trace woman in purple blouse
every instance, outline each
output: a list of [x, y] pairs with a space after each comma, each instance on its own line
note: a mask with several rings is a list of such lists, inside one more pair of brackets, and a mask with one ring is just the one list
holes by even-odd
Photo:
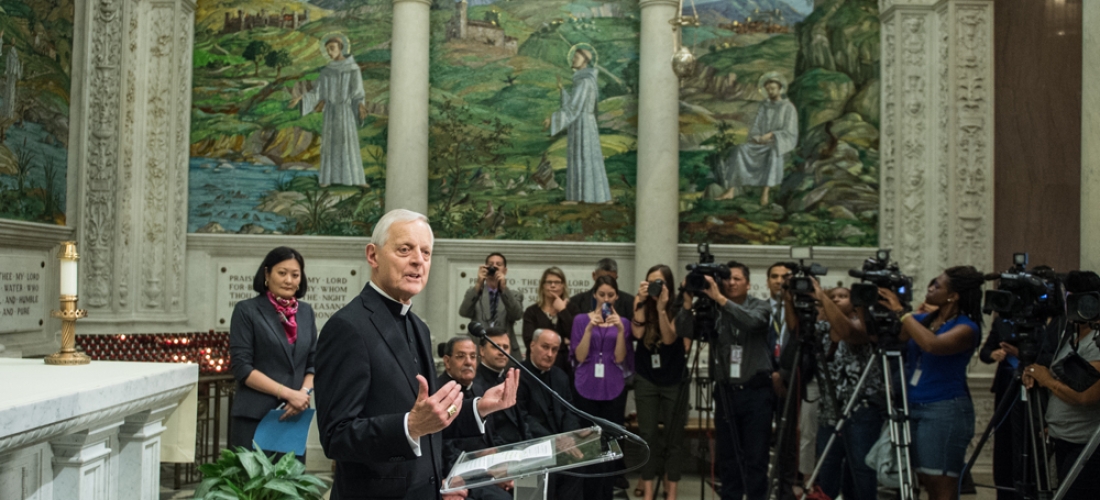
[[[578, 395], [577, 406], [584, 411], [620, 425], [624, 423], [626, 396], [625, 379], [632, 374], [634, 356], [629, 322], [620, 317], [620, 312], [613, 309], [617, 296], [617, 281], [610, 276], [602, 276], [595, 281], [594, 294], [597, 303], [595, 310], [585, 315], [578, 315], [574, 318], [570, 344], [571, 354], [575, 364], [575, 388]], [[585, 500], [611, 500], [613, 493], [614, 477], [601, 478], [586, 478], [584, 482]], [[606, 463], [593, 466], [607, 472], [614, 466]]]

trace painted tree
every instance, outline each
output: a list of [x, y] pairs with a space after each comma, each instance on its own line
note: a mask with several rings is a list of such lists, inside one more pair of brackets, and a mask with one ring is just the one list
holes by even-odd
[[282, 68], [288, 66], [293, 62], [287, 50], [282, 49], [270, 51], [265, 55], [264, 60], [265, 66], [276, 69], [276, 78], [279, 78]]
[[258, 76], [259, 66], [260, 62], [264, 60], [266, 55], [273, 49], [268, 43], [257, 40], [252, 40], [246, 47], [242, 55], [245, 59], [254, 63], [254, 77]]

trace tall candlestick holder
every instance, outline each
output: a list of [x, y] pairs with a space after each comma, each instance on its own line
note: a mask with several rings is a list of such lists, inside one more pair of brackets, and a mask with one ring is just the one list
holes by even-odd
[[77, 309], [78, 299], [75, 280], [76, 274], [75, 265], [79, 258], [76, 249], [76, 243], [72, 241], [65, 241], [58, 254], [62, 269], [62, 295], [60, 295], [60, 310], [52, 310], [51, 316], [62, 319], [62, 328], [61, 347], [60, 351], [45, 358], [45, 363], [51, 365], [81, 365], [90, 363], [90, 357], [75, 350], [75, 321], [87, 316], [87, 310]]

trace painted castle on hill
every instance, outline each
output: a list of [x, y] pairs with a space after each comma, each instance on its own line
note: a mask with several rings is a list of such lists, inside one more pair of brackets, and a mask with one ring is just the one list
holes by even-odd
[[446, 41], [463, 40], [479, 41], [489, 45], [503, 48], [514, 54], [518, 52], [518, 42], [516, 38], [510, 36], [506, 36], [503, 29], [492, 21], [483, 21], [469, 20], [467, 14], [468, 4], [466, 0], [456, 2], [454, 16], [448, 21], [446, 29]]
[[238, 10], [235, 18], [229, 12], [225, 12], [225, 20], [221, 34], [240, 32], [262, 27], [274, 27], [296, 29], [310, 21], [310, 16], [308, 8], [303, 13], [293, 12], [289, 14], [285, 8], [278, 14], [269, 14], [264, 8], [255, 14], [245, 14], [243, 10]]

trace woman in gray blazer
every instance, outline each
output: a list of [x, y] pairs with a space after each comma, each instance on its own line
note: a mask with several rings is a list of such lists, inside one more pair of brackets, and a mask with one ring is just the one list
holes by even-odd
[[254, 435], [260, 420], [271, 410], [285, 402], [285, 418], [300, 413], [309, 407], [313, 383], [317, 332], [312, 307], [300, 300], [307, 292], [307, 282], [302, 254], [288, 247], [278, 247], [269, 252], [255, 274], [253, 288], [259, 296], [236, 303], [230, 326], [231, 370], [237, 382], [236, 394], [232, 405], [229, 443], [231, 447], [242, 446], [251, 450]]

